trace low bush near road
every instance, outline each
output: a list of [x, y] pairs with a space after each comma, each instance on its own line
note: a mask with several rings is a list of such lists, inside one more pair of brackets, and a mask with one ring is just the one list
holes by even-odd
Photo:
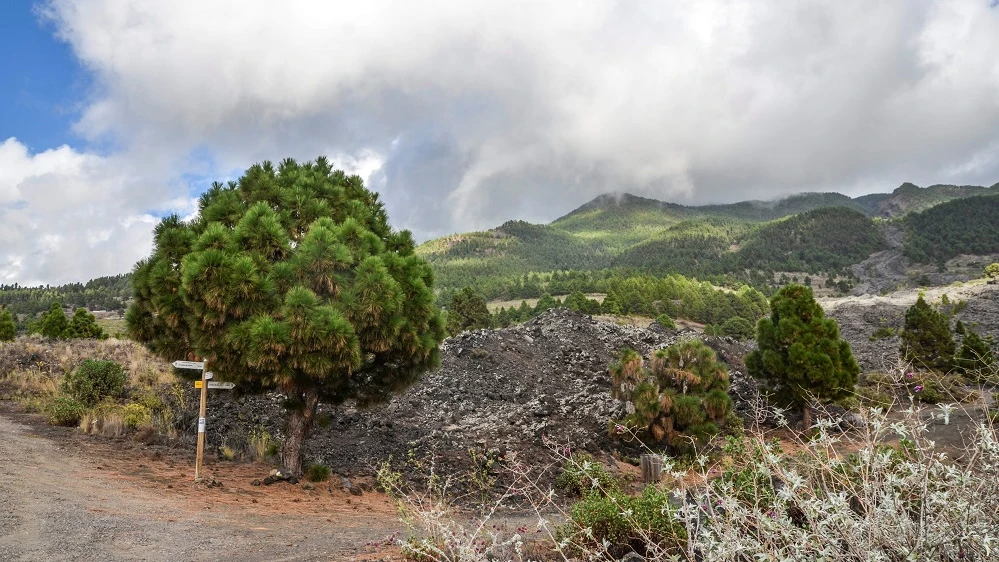
[[82, 362], [78, 368], [65, 376], [62, 385], [65, 392], [82, 403], [91, 407], [106, 399], [114, 399], [120, 396], [128, 379], [125, 369], [119, 364], [114, 361], [87, 359]]

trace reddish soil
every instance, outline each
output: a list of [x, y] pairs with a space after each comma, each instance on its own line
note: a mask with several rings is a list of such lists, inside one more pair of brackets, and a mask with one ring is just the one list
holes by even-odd
[[286, 483], [252, 487], [251, 481], [267, 476], [271, 466], [208, 461], [203, 483], [193, 482], [193, 451], [147, 446], [123, 439], [113, 440], [86, 436], [71, 428], [52, 427], [37, 415], [21, 413], [7, 403], [0, 405], [0, 560], [171, 560], [399, 560], [398, 551], [389, 537], [402, 531], [394, 505], [383, 495], [370, 492], [358, 497], [341, 490], [338, 482], [315, 484], [312, 490]]

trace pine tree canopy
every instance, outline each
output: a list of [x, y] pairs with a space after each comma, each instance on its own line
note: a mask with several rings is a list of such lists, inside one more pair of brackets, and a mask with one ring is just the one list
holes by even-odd
[[950, 328], [949, 319], [947, 315], [932, 308], [920, 294], [915, 304], [906, 311], [903, 330], [900, 335], [902, 342], [900, 352], [906, 361], [912, 361], [917, 368], [924, 368], [946, 372], [952, 369], [956, 347]]
[[447, 330], [449, 334], [456, 335], [464, 331], [490, 327], [491, 317], [486, 302], [483, 297], [468, 286], [455, 294], [447, 308]]
[[64, 333], [64, 337], [70, 339], [101, 339], [107, 337], [103, 330], [97, 322], [95, 316], [86, 309], [81, 307], [76, 309], [73, 316], [69, 321], [68, 325]]
[[442, 318], [434, 303], [432, 271], [426, 262], [413, 254], [414, 244], [408, 231], [392, 232], [379, 197], [365, 188], [360, 177], [347, 175], [322, 158], [302, 164], [288, 158], [275, 167], [269, 162], [253, 165], [237, 182], [215, 183], [200, 199], [198, 216], [189, 224], [172, 215], [155, 228], [153, 254], [134, 268], [135, 299], [126, 316], [130, 335], [167, 359], [184, 359], [190, 352], [208, 360], [217, 378], [237, 382], [243, 390], [279, 389], [288, 395], [292, 406], [284, 455], [285, 466], [300, 470], [300, 451], [288, 449], [297, 432], [308, 431], [318, 400], [339, 402], [352, 397], [362, 401], [384, 398], [439, 362], [438, 343], [445, 337]]
[[56, 339], [65, 337], [65, 333], [68, 326], [68, 321], [62, 307], [61, 303], [57, 302], [53, 302], [49, 311], [43, 314], [40, 323], [40, 333], [44, 336], [48, 338]]
[[965, 330], [961, 347], [955, 358], [955, 365], [959, 371], [973, 379], [987, 379], [992, 376], [995, 366], [995, 356], [992, 350], [993, 344], [991, 337], [984, 339], [972, 330]]
[[825, 318], [823, 310], [814, 299], [812, 289], [795, 283], [779, 290], [770, 301], [771, 316], [760, 320], [757, 325], [758, 348], [746, 357], [746, 366], [750, 375], [768, 382], [782, 398], [806, 407], [812, 396], [823, 401], [839, 399], [849, 394], [857, 382], [860, 368], [853, 356], [849, 343], [839, 338], [838, 325], [834, 320]]

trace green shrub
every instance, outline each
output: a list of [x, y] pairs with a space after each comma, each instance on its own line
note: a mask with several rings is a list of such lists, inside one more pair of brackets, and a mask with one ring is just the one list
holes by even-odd
[[603, 465], [595, 460], [589, 453], [583, 452], [573, 455], [572, 459], [566, 461], [561, 472], [556, 478], [555, 487], [566, 496], [575, 497], [580, 497], [585, 493], [591, 490], [601, 490], [605, 492], [619, 489], [619, 485], [616, 479], [606, 471]]
[[656, 322], [662, 326], [663, 328], [675, 330], [677, 328], [674, 320], [665, 314], [661, 314], [656, 317]]
[[127, 428], [133, 429], [151, 424], [152, 415], [149, 408], [142, 404], [136, 403], [132, 403], [125, 406], [122, 412], [123, 420]]
[[[855, 398], [858, 406], [863, 407], [877, 407], [885, 409], [890, 408], [894, 401], [891, 395], [870, 387], [857, 387]], [[843, 405], [849, 409], [854, 409], [850, 407]]]
[[614, 397], [632, 402], [636, 410], [622, 420], [611, 423], [611, 435], [622, 433], [616, 426], [630, 427], [636, 430], [653, 445], [664, 443], [685, 450], [690, 444], [689, 436], [703, 442], [719, 430], [715, 422], [722, 422], [732, 408], [732, 402], [727, 392], [729, 385], [729, 373], [718, 363], [716, 353], [699, 340], [689, 340], [655, 352], [649, 366], [644, 365], [643, 357], [633, 350], [623, 350], [617, 362], [610, 367]]
[[653, 543], [668, 550], [678, 547], [686, 541], [686, 532], [682, 523], [677, 520], [675, 513], [676, 509], [670, 501], [669, 491], [655, 486], [647, 486], [639, 496], [632, 497], [620, 492], [604, 495], [594, 492], [587, 493], [582, 500], [573, 505], [570, 511], [570, 521], [558, 530], [558, 538], [567, 539], [582, 545], [599, 547], [605, 541], [609, 544], [627, 544], [638, 550], [640, 555], [644, 550], [643, 545]]
[[65, 426], [73, 426], [78, 424], [80, 420], [87, 410], [86, 406], [73, 398], [65, 396], [58, 396], [52, 403], [49, 408], [49, 418], [53, 424]]
[[320, 482], [327, 481], [331, 475], [331, 469], [326, 465], [315, 463], [317, 464], [311, 464], [306, 468], [305, 475], [308, 480], [312, 482]]
[[966, 402], [974, 398], [976, 394], [967, 388], [967, 381], [959, 375], [945, 375], [933, 372], [916, 373], [910, 381], [908, 387], [915, 400], [928, 404], [933, 404], [955, 402]]
[[127, 381], [127, 375], [123, 367], [113, 361], [87, 359], [74, 371], [66, 376], [63, 382], [63, 390], [80, 402], [88, 406], [92, 406], [107, 398], [115, 398], [121, 395]]
[[898, 332], [896, 328], [883, 326], [876, 329], [872, 334], [869, 339], [871, 341], [875, 341], [883, 339], [888, 339], [896, 336]]
[[729, 336], [741, 340], [750, 339], [755, 336], [755, 327], [752, 322], [744, 318], [738, 316], [734, 316], [725, 321], [720, 328], [723, 335]]

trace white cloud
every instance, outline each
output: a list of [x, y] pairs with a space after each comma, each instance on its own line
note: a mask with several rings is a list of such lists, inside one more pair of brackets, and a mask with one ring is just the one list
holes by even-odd
[[97, 276], [127, 272], [142, 255], [149, 252], [151, 245], [151, 229], [157, 220], [147, 212], [158, 207], [156, 197], [170, 192], [166, 189], [141, 190], [137, 187], [145, 184], [143, 178], [128, 173], [128, 164], [117, 159], [81, 153], [65, 146], [32, 155], [18, 139], [10, 138], [0, 144], [0, 282], [26, 285], [80, 281]]
[[887, 191], [903, 181], [991, 184], [999, 180], [999, 12], [985, 0], [957, 0], [875, 3], [859, 0], [828, 2], [725, 0], [542, 2], [497, 1], [361, 2], [234, 0], [49, 0], [46, 13], [94, 78], [96, 87], [76, 128], [79, 134], [123, 147], [112, 157], [151, 178], [169, 169], [174, 175], [120, 190], [124, 197], [162, 201], [148, 192], [190, 170], [193, 153], [207, 154], [214, 165], [201, 165], [196, 176], [242, 169], [256, 160], [328, 154], [345, 166], [364, 171], [386, 200], [393, 222], [423, 237], [464, 229], [488, 227], [512, 217], [546, 221], [605, 191], [624, 190], [695, 203], [773, 196], [804, 190]]

